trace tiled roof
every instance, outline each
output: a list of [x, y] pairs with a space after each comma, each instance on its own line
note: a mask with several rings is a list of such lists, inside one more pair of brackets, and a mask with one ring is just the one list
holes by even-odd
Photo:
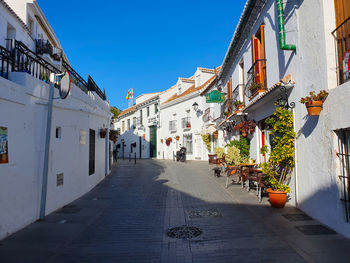
[[282, 79], [276, 83], [271, 87], [266, 90], [265, 92], [258, 96], [252, 101], [244, 108], [244, 111], [252, 106], [259, 101], [265, 97], [274, 90], [279, 87], [283, 85], [289, 85], [287, 84], [294, 86], [295, 82], [291, 80], [291, 75], [289, 74]]
[[204, 72], [214, 73], [218, 73], [221, 68], [221, 66], [218, 67], [213, 69], [212, 69], [200, 67], [198, 67], [198, 69]]
[[196, 81], [192, 78], [182, 78], [180, 77], [179, 79], [184, 82], [188, 82], [193, 83]]
[[136, 110], [136, 105], [133, 105], [133, 106], [126, 109], [119, 114], [118, 117], [119, 118], [124, 115], [126, 115], [126, 114]]
[[30, 30], [27, 26], [23, 21], [15, 12], [4, 0], [0, 0], [0, 2], [4, 4], [4, 5], [8, 10], [11, 14], [12, 13], [21, 24], [26, 31], [27, 29], [28, 33]]
[[200, 86], [196, 88], [195, 85], [193, 85], [185, 91], [182, 93], [178, 95], [176, 94], [172, 95], [168, 100], [162, 103], [163, 105], [169, 102], [179, 98], [200, 90], [207, 87], [207, 85], [209, 85], [214, 82], [212, 81], [215, 79], [215, 75], [214, 75], [203, 84]]
[[157, 96], [158, 98], [158, 94], [154, 96], [153, 96], [150, 98], [140, 103], [134, 105], [128, 108], [121, 112], [118, 116], [118, 118], [131, 112], [136, 111], [136, 110], [138, 106], [146, 103], [156, 98]]

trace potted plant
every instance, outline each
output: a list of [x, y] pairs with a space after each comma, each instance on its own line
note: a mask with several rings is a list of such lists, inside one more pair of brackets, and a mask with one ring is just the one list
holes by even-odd
[[163, 139], [161, 139], [161, 143], [163, 143]]
[[166, 139], [166, 145], [169, 146], [172, 141], [172, 138], [170, 137]]
[[216, 131], [213, 133], [214, 139], [218, 139], [218, 131]]
[[181, 136], [176, 136], [176, 140], [179, 141], [180, 137]]
[[[225, 160], [227, 164], [228, 167], [236, 166], [242, 163], [246, 162], [246, 158], [241, 156], [240, 151], [237, 147], [233, 146], [229, 146], [227, 149], [227, 152], [225, 156]], [[232, 172], [235, 173], [235, 171]]]
[[99, 130], [100, 138], [105, 138], [107, 133], [107, 129], [106, 128], [102, 128]]
[[234, 103], [235, 107], [236, 105], [237, 110], [244, 108], [243, 107], [243, 102], [239, 100], [236, 100]]
[[293, 114], [288, 109], [281, 107], [277, 107], [272, 117], [268, 118], [265, 122], [270, 125], [272, 125], [272, 135], [275, 135], [272, 141], [274, 146], [271, 150], [269, 158], [267, 162], [262, 164], [262, 168], [264, 176], [265, 184], [268, 188], [267, 191], [269, 195], [269, 200], [272, 207], [279, 208], [283, 208], [286, 202], [287, 194], [291, 191], [289, 186], [287, 184], [290, 179], [292, 170], [295, 165], [294, 149], [295, 133], [293, 129]]
[[259, 83], [254, 81], [249, 88], [249, 89], [251, 92], [252, 96], [253, 96], [258, 92], [264, 92], [265, 90], [262, 84], [263, 83]]
[[234, 126], [234, 130], [239, 131], [241, 132], [244, 137], [245, 137], [249, 134], [253, 134], [255, 130], [256, 125], [254, 121], [252, 120], [248, 120], [250, 121], [244, 121]]
[[109, 139], [113, 141], [114, 143], [114, 145], [117, 141], [118, 136], [117, 135], [117, 131], [115, 130], [110, 130], [109, 137]]
[[321, 90], [317, 95], [314, 90], [309, 93], [309, 96], [304, 97], [300, 99], [300, 102], [306, 105], [306, 106], [308, 113], [309, 116], [319, 116], [322, 109], [323, 103], [327, 97], [328, 96], [328, 92], [324, 90]]
[[191, 125], [188, 121], [186, 124], [186, 128], [191, 128]]
[[214, 152], [217, 156], [217, 158], [223, 158], [225, 154], [225, 152], [224, 148], [219, 147], [215, 147], [217, 148], [214, 148]]

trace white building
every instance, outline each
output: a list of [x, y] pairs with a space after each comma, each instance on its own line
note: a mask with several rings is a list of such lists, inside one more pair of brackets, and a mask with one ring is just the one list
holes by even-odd
[[120, 114], [113, 124], [114, 129], [118, 131], [119, 136], [116, 144], [116, 148], [118, 152], [118, 158], [157, 158], [157, 132], [159, 124], [159, 93], [155, 93], [143, 94], [135, 99], [136, 104], [121, 112]]
[[[109, 173], [109, 160], [110, 142], [108, 138], [108, 130], [111, 114], [109, 110], [109, 104], [104, 95], [90, 77], [88, 83], [76, 72], [71, 67], [66, 59], [58, 40], [41, 11], [36, 1], [22, 1], [16, 0], [6, 1], [0, 0], [0, 105], [0, 173], [0, 240], [31, 223], [39, 218], [43, 177], [43, 170], [46, 133], [49, 86], [48, 77], [50, 73], [59, 73], [61, 60], [66, 60], [62, 64], [62, 71], [69, 71], [72, 78], [71, 93], [66, 100], [55, 99], [53, 105], [52, 125], [48, 169], [48, 177], [46, 207], [45, 214], [48, 214], [69, 203], [89, 191]], [[54, 90], [54, 98], [59, 97], [58, 90]], [[104, 139], [103, 133], [107, 134]]]
[[[349, 67], [341, 61], [348, 56], [350, 38], [345, 33], [350, 24], [350, 2], [346, 0], [336, 0], [288, 1], [282, 4], [283, 9], [276, 7], [283, 2], [279, 0], [248, 0], [225, 57], [217, 80], [231, 96], [226, 101], [240, 99], [246, 104], [242, 115], [249, 120], [254, 120], [257, 125], [255, 131], [251, 136], [251, 157], [259, 162], [264, 161], [259, 149], [264, 145], [269, 145], [269, 128], [264, 122], [265, 118], [271, 116], [275, 109], [274, 102], [281, 98], [288, 99], [288, 103], [295, 102], [295, 108], [293, 108], [295, 131], [297, 135], [295, 144], [296, 150], [296, 165], [290, 184], [292, 190], [290, 203], [297, 206], [311, 216], [328, 225], [340, 233], [350, 237], [349, 189], [349, 168], [350, 118], [348, 117], [350, 92], [350, 82], [345, 81], [348, 77]], [[298, 101], [313, 91], [328, 90], [330, 94], [319, 117], [311, 117], [307, 115], [305, 106]], [[218, 128], [222, 129], [240, 121], [244, 118], [235, 113], [227, 118], [222, 117]], [[253, 82], [260, 82], [265, 91], [254, 94], [249, 89]], [[227, 132], [222, 140], [229, 141], [236, 134]], [[284, 8], [285, 26], [278, 16]], [[279, 32], [279, 28], [285, 28], [285, 32]], [[238, 94], [234, 93], [237, 87]]]
[[198, 68], [193, 77], [187, 79], [183, 78], [179, 78], [177, 83], [173, 89], [177, 92], [161, 103], [161, 123], [159, 133], [160, 137], [158, 151], [161, 155], [157, 158], [173, 159], [179, 149], [182, 146], [186, 147], [186, 158], [189, 160], [208, 160], [208, 150], [202, 138], [202, 133], [203, 129], [207, 128], [206, 122], [205, 109], [210, 108], [210, 104], [206, 103], [205, 97], [200, 95], [202, 91], [211, 87], [216, 82], [215, 70], [202, 68]]

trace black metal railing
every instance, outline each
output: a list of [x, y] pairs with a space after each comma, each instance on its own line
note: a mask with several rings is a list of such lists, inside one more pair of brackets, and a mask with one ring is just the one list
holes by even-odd
[[51, 43], [47, 40], [37, 39], [36, 42], [36, 54], [41, 55], [46, 54], [50, 55], [51, 58], [56, 61], [60, 61], [60, 60], [62, 56], [62, 50], [51, 45]]
[[0, 72], [0, 77], [2, 77], [8, 79], [9, 76], [9, 72], [13, 70], [12, 69], [14, 63], [13, 58], [11, 55], [10, 51], [9, 51], [5, 48], [1, 46], [0, 47], [0, 61], [1, 65]]
[[[232, 93], [232, 101], [233, 109], [236, 110], [238, 109], [238, 106], [236, 102], [239, 101], [240, 101], [240, 89], [245, 86], [242, 84], [238, 84], [235, 88]], [[241, 102], [243, 103], [242, 100]]]
[[266, 59], [260, 59], [255, 61], [251, 68], [248, 70], [247, 75], [247, 82], [245, 86], [245, 95], [250, 99], [256, 96], [257, 95], [259, 90], [266, 90]]
[[106, 100], [106, 96], [104, 91], [103, 93], [94, 81], [90, 75], [88, 77], [88, 90], [91, 91], [95, 91], [98, 96], [103, 100]]
[[[350, 80], [350, 68], [348, 68], [344, 70], [343, 65], [343, 61], [347, 59], [349, 61], [350, 59], [350, 51], [349, 53], [350, 47], [350, 17], [349, 17], [341, 23], [336, 29], [332, 31], [332, 35], [334, 36], [336, 49], [337, 59], [337, 69], [338, 81], [338, 85], [340, 85]], [[349, 66], [349, 62], [348, 63]]]
[[[7, 45], [10, 49], [0, 46], [0, 76], [8, 79], [9, 75], [9, 72], [24, 72], [31, 75], [36, 78], [48, 83], [51, 73], [59, 74], [62, 71], [29, 49], [26, 45], [19, 41], [12, 39], [6, 39]], [[89, 90], [93, 91], [104, 100], [106, 100], [106, 96], [104, 92], [101, 91], [97, 85], [89, 75], [89, 83], [84, 80], [66, 61], [62, 60], [62, 70], [70, 73], [71, 77], [71, 81], [84, 92], [87, 94]]]
[[64, 70], [69, 72], [71, 77], [71, 82], [75, 84], [78, 87], [84, 92], [87, 94], [88, 92], [88, 83], [72, 68], [64, 59], [62, 62], [62, 67]]

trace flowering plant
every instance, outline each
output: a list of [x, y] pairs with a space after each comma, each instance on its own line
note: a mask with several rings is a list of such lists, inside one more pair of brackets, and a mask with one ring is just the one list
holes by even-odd
[[250, 134], [254, 133], [254, 132], [256, 125], [254, 121], [252, 120], [248, 120], [250, 121], [245, 121], [238, 124], [234, 126], [234, 130], [238, 131], [238, 130], [242, 133], [246, 133]]
[[317, 95], [314, 90], [309, 93], [309, 96], [303, 97], [300, 100], [300, 102], [304, 104], [307, 103], [311, 103], [313, 101], [320, 101], [324, 102], [328, 95], [328, 92], [324, 90], [321, 90]]

